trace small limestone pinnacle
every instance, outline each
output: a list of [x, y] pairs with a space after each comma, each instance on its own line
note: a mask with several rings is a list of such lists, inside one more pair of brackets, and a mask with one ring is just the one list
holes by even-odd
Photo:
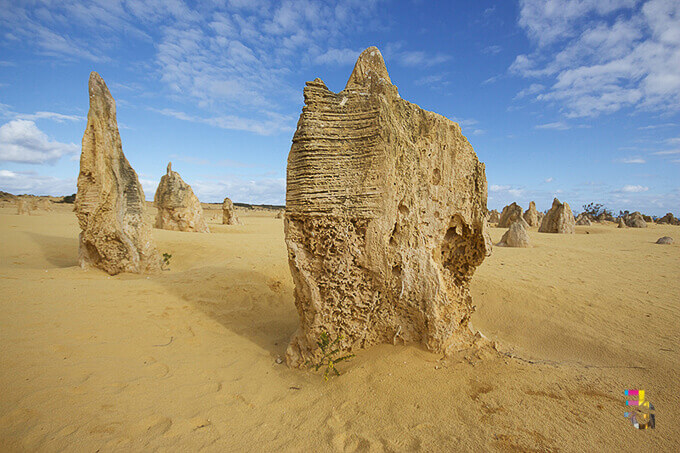
[[172, 171], [172, 164], [170, 161], [167, 166], [167, 173], [169, 176]]

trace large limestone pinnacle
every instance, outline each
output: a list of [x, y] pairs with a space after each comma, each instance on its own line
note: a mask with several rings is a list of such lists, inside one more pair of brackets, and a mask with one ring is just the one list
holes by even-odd
[[305, 101], [288, 159], [285, 225], [285, 235], [300, 325], [287, 350], [288, 365], [300, 366], [318, 354], [316, 343], [322, 331], [342, 338], [339, 344], [343, 351], [377, 343], [398, 341], [422, 343], [435, 352], [445, 352], [469, 339], [468, 321], [473, 310], [469, 284], [476, 267], [481, 264], [491, 247], [485, 225], [487, 186], [484, 167], [456, 123], [401, 99], [390, 79], [380, 51], [373, 46], [362, 53], [344, 90], [335, 94], [319, 79], [307, 83], [304, 92]]
[[190, 185], [183, 181], [179, 173], [172, 170], [172, 163], [170, 162], [167, 167], [166, 175], [162, 176], [154, 197], [154, 203], [157, 209], [155, 224], [156, 228], [179, 231], [209, 233], [209, 228], [204, 217], [204, 213], [199, 200], [194, 193]]
[[96, 72], [92, 72], [89, 79], [89, 96], [90, 104], [87, 125], [83, 138], [75, 210], [81, 230], [79, 238], [79, 260], [82, 267], [98, 267], [113, 275], [123, 272], [142, 273], [160, 271], [160, 259], [151, 235], [151, 227], [145, 220], [145, 197], [136, 173], [123, 154], [121, 141], [117, 125], [115, 103], [104, 81]]

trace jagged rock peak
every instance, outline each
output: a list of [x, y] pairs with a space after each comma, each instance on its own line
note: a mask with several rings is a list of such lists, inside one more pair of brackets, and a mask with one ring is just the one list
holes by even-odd
[[363, 51], [360, 55], [346, 85], [345, 89], [356, 87], [365, 87], [375, 83], [381, 83], [392, 84], [382, 55], [380, 51], [377, 47], [372, 46]]

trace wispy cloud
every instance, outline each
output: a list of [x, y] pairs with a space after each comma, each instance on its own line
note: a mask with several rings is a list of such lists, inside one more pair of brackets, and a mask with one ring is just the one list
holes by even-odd
[[661, 156], [668, 155], [673, 155], [680, 154], [680, 149], [675, 149], [673, 150], [667, 150], [654, 152], [651, 154], [655, 155], [659, 155]]
[[205, 124], [229, 130], [234, 130], [247, 131], [262, 135], [269, 135], [281, 132], [290, 132], [294, 131], [294, 119], [288, 116], [271, 113], [267, 113], [268, 119], [264, 120], [251, 118], [245, 118], [232, 115], [213, 117], [200, 117], [187, 114], [187, 113], [165, 108], [167, 109], [149, 109], [162, 115], [172, 117], [179, 120]]
[[618, 161], [625, 164], [645, 164], [646, 162], [647, 161], [643, 158], [639, 157], [626, 157], [628, 158], [623, 158]]
[[619, 189], [623, 192], [630, 193], [636, 193], [645, 192], [649, 190], [649, 188], [645, 186], [639, 185], [626, 185]]
[[569, 125], [561, 121], [557, 121], [559, 122], [553, 122], [534, 126], [535, 129], [554, 130], [567, 130], [571, 128]]

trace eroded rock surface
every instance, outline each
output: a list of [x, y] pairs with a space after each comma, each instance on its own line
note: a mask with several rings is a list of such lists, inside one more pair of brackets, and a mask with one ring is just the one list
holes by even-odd
[[485, 169], [456, 123], [401, 99], [391, 82], [380, 51], [373, 46], [362, 53], [344, 90], [333, 94], [319, 78], [306, 84], [304, 91], [305, 102], [288, 159], [286, 205], [284, 227], [300, 325], [287, 350], [287, 364], [299, 367], [318, 353], [316, 342], [325, 330], [333, 337], [340, 336], [341, 351], [382, 342], [418, 342], [439, 353], [468, 339], [470, 332], [466, 327], [473, 309], [468, 283], [491, 248], [485, 225], [487, 190]]
[[636, 211], [632, 213], [626, 213], [621, 217], [623, 221], [627, 227], [636, 228], [646, 228], [647, 225], [641, 213]]
[[113, 275], [122, 272], [142, 273], [160, 271], [160, 258], [151, 235], [151, 227], [145, 220], [145, 196], [136, 174], [124, 155], [117, 125], [115, 102], [102, 78], [94, 71], [89, 77], [89, 95], [90, 105], [86, 130], [83, 137], [78, 186], [74, 209], [81, 229], [79, 240], [79, 260], [82, 267], [97, 267]]
[[488, 223], [495, 224], [497, 224], [500, 220], [500, 213], [495, 209], [489, 212]]
[[232, 202], [228, 197], [224, 199], [222, 207], [222, 223], [228, 225], [241, 225], [241, 222], [236, 213]]
[[668, 236], [666, 236], [659, 238], [656, 242], [656, 244], [672, 245], [674, 242], [673, 238]]
[[562, 203], [555, 197], [551, 209], [546, 214], [542, 221], [538, 231], [541, 232], [550, 233], [573, 234], [575, 230], [575, 219], [568, 203]]
[[158, 210], [155, 221], [155, 227], [162, 229], [187, 232], [195, 232], [208, 233], [209, 231], [200, 202], [189, 185], [183, 181], [179, 174], [172, 170], [172, 164], [168, 163], [166, 175], [162, 176], [154, 197], [154, 204]]
[[511, 224], [508, 230], [503, 236], [497, 246], [508, 247], [530, 247], [530, 242], [528, 234], [524, 226], [526, 224], [518, 220]]
[[531, 227], [537, 227], [540, 225], [539, 220], [538, 212], [534, 201], [531, 201], [528, 209], [524, 212], [523, 217], [526, 223]]
[[662, 217], [656, 220], [657, 225], [658, 224], [663, 224], [680, 225], [680, 220], [676, 218], [675, 218], [673, 214], [669, 212]]
[[588, 214], [584, 213], [580, 213], [576, 218], [576, 225], [583, 226], [588, 226], [592, 225], [592, 223]]
[[17, 215], [30, 215], [31, 206], [23, 199], [21, 198], [16, 198]]
[[500, 215], [500, 218], [497, 226], [501, 228], [508, 228], [511, 224], [520, 219], [523, 219], [523, 211], [521, 207], [517, 203], [513, 202], [513, 203], [504, 207]]

